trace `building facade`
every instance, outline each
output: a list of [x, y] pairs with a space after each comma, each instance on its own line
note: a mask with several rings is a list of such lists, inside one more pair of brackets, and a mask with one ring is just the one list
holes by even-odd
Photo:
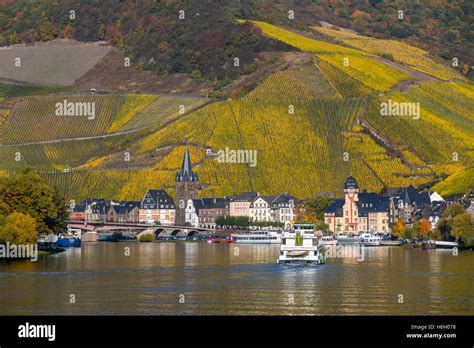
[[351, 175], [346, 181], [344, 185], [344, 199], [336, 199], [334, 203], [325, 211], [324, 217], [324, 221], [333, 233], [358, 234], [364, 232], [385, 233], [389, 233], [389, 199], [376, 193], [371, 193], [364, 191], [359, 193], [359, 188], [356, 180]]
[[171, 196], [165, 190], [148, 190], [145, 195], [140, 205], [139, 214], [139, 222], [150, 224], [171, 225], [175, 224], [175, 205]]
[[216, 219], [219, 217], [226, 217], [230, 216], [229, 199], [225, 198], [203, 198], [199, 199], [189, 199], [185, 210], [186, 216], [186, 224], [195, 227], [216, 228]]
[[239, 195], [231, 197], [229, 205], [229, 210], [230, 216], [234, 217], [241, 216], [246, 217], [250, 217], [250, 206], [252, 202], [259, 194], [258, 192], [246, 192]]

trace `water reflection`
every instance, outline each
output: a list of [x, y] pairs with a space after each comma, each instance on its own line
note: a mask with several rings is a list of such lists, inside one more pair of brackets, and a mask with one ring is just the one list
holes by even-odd
[[[81, 248], [44, 258], [35, 263], [28, 261], [0, 263], [0, 314], [123, 314], [286, 315], [427, 314], [474, 314], [474, 255], [469, 252], [461, 252], [455, 257], [451, 251], [410, 249], [398, 247], [385, 247], [365, 248], [362, 262], [356, 258], [330, 258], [324, 266], [286, 266], [276, 264], [279, 246], [194, 243], [126, 243], [87, 243]], [[70, 294], [75, 294], [76, 304], [70, 304]], [[403, 304], [397, 301], [401, 293], [404, 299]], [[179, 302], [180, 296], [184, 296], [184, 303]]]

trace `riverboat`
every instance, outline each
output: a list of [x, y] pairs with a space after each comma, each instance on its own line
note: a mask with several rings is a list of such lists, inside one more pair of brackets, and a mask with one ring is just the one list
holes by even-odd
[[69, 228], [66, 235], [59, 236], [54, 245], [57, 246], [65, 248], [74, 247], [81, 247], [81, 235], [82, 231], [79, 229], [73, 229]]
[[215, 238], [209, 238], [205, 241], [208, 243], [233, 243], [234, 241], [233, 239], [229, 237], [225, 238], [213, 237]]
[[322, 253], [323, 249], [322, 238], [322, 233], [318, 232], [313, 229], [308, 229], [307, 226], [296, 225], [289, 231], [283, 232], [281, 236], [281, 240], [279, 257], [277, 262], [281, 264], [300, 263], [315, 264], [319, 265], [324, 263], [324, 257]]
[[381, 237], [371, 233], [364, 233], [360, 236], [361, 240], [361, 243], [365, 246], [380, 246], [381, 244], [382, 239]]
[[234, 243], [243, 244], [279, 244], [281, 240], [280, 239], [281, 234], [276, 231], [268, 231], [258, 230], [256, 231], [252, 231], [245, 233], [235, 234], [231, 234], [231, 238], [236, 242]]
[[457, 242], [449, 241], [442, 241], [428, 240], [423, 242], [422, 241], [421, 247], [422, 245], [422, 249], [451, 249], [459, 247], [459, 245]]
[[330, 235], [332, 236], [323, 236], [322, 239], [322, 245], [329, 246], [333, 246], [337, 245], [338, 241], [337, 240], [334, 236]]
[[382, 237], [372, 233], [365, 232], [360, 235], [349, 236], [345, 235], [338, 235], [336, 238], [338, 243], [343, 245], [352, 244], [361, 244], [365, 246], [380, 246], [382, 241]]

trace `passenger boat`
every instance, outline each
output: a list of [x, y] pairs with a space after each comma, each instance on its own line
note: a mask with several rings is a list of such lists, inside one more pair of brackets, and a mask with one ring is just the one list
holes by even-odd
[[279, 257], [277, 262], [283, 264], [295, 263], [320, 264], [324, 264], [324, 257], [322, 253], [323, 248], [322, 241], [322, 233], [314, 231], [313, 229], [308, 229], [306, 225], [302, 228], [300, 228], [301, 226], [296, 225], [289, 231], [283, 232], [281, 236], [281, 240]]
[[423, 242], [422, 241], [421, 247], [422, 245], [422, 249], [451, 249], [459, 247], [459, 245], [457, 242], [449, 241], [428, 240]]
[[257, 231], [252, 231], [245, 233], [235, 234], [231, 234], [232, 239], [239, 244], [280, 244], [280, 238], [281, 234], [276, 231], [267, 231], [255, 230]]
[[371, 233], [363, 233], [360, 237], [364, 246], [380, 246], [381, 244], [382, 239], [381, 237]]
[[457, 242], [449, 241], [435, 241], [435, 244], [437, 249], [440, 248], [450, 249], [459, 247], [459, 245]]
[[337, 240], [334, 236], [330, 235], [332, 236], [323, 236], [322, 239], [322, 245], [328, 246], [332, 246], [337, 245], [338, 241]]
[[351, 236], [343, 235], [338, 235], [336, 238], [338, 243], [343, 245], [350, 244], [361, 244], [365, 246], [380, 246], [382, 241], [382, 237], [372, 233], [365, 232], [360, 235]]
[[362, 239], [358, 236], [352, 236], [342, 235], [338, 235], [336, 238], [338, 244], [346, 245], [347, 244], [358, 244], [362, 242]]

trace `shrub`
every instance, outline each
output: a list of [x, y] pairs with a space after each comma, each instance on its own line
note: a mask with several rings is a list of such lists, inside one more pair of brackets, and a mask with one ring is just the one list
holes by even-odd
[[155, 239], [155, 235], [151, 233], [147, 233], [140, 235], [139, 240], [141, 242], [153, 242]]

